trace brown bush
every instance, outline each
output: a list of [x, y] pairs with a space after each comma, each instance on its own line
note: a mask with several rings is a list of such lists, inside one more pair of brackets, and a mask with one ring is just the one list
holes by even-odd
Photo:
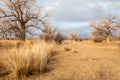
[[55, 41], [57, 43], [61, 44], [62, 42], [65, 38], [61, 32], [58, 32], [53, 34], [51, 33], [46, 33], [40, 36], [42, 37], [39, 37], [47, 42]]
[[49, 42], [53, 40], [54, 35], [50, 33], [45, 33], [40, 36], [41, 39], [47, 41], [45, 42]]
[[59, 31], [56, 35], [55, 33], [54, 40], [55, 42], [61, 44], [62, 42], [65, 38]]
[[84, 40], [82, 38], [79, 38], [75, 40], [78, 41], [82, 42]]
[[94, 42], [101, 42], [105, 39], [103, 38], [105, 37], [99, 36], [94, 38]]

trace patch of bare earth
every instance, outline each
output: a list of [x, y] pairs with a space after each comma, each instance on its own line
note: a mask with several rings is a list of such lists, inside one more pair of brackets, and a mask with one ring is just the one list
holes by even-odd
[[69, 41], [71, 42], [66, 42], [62, 45], [56, 45], [54, 49], [53, 55], [50, 59], [48, 65], [48, 69], [47, 67], [46, 73], [45, 73], [38, 78], [37, 80], [120, 80], [120, 46], [115, 43], [109, 43], [111, 44], [103, 43], [99, 43], [97, 44], [89, 42], [79, 42]]

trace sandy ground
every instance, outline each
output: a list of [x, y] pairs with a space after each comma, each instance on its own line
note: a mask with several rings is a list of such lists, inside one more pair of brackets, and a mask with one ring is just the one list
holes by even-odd
[[97, 43], [99, 44], [88, 42], [80, 42], [68, 41], [61, 45], [56, 45], [54, 49], [53, 55], [50, 59], [47, 68], [48, 66], [48, 68], [45, 73], [38, 78], [38, 80], [120, 80], [120, 45], [115, 43], [109, 43], [111, 44], [103, 43]]

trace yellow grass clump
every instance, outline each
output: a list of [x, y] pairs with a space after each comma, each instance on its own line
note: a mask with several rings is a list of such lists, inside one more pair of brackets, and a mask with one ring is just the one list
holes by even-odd
[[37, 74], [41, 74], [43, 70], [44, 70], [47, 63], [47, 61], [50, 56], [51, 50], [53, 46], [53, 44], [51, 43], [47, 43], [43, 41], [38, 41], [34, 43], [33, 44], [28, 46], [27, 44], [23, 46], [21, 46], [18, 48], [16, 47], [8, 50], [1, 59], [0, 62], [3, 66], [4, 65], [5, 70], [9, 72], [10, 72], [11, 75], [15, 77], [14, 78], [26, 77], [30, 75]]

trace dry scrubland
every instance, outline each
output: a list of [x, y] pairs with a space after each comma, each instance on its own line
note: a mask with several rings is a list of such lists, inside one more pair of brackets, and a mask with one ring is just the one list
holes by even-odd
[[[25, 44], [21, 46], [19, 46], [19, 42], [17, 41], [10, 43], [12, 42], [7, 41], [7, 43], [3, 41], [1, 42], [0, 43], [0, 79], [3, 80], [18, 80], [16, 79], [23, 80], [70, 80], [120, 80], [120, 42], [118, 41], [109, 43], [109, 44], [104, 42], [102, 43], [95, 43], [91, 41], [85, 41], [81, 42], [77, 41], [71, 41], [67, 40], [69, 41], [64, 41], [62, 45], [58, 45], [53, 43], [46, 43], [43, 41], [32, 43], [29, 42], [29, 41]], [[14, 49], [14, 47], [17, 43], [17, 45]], [[5, 43], [7, 44], [2, 44]]]

